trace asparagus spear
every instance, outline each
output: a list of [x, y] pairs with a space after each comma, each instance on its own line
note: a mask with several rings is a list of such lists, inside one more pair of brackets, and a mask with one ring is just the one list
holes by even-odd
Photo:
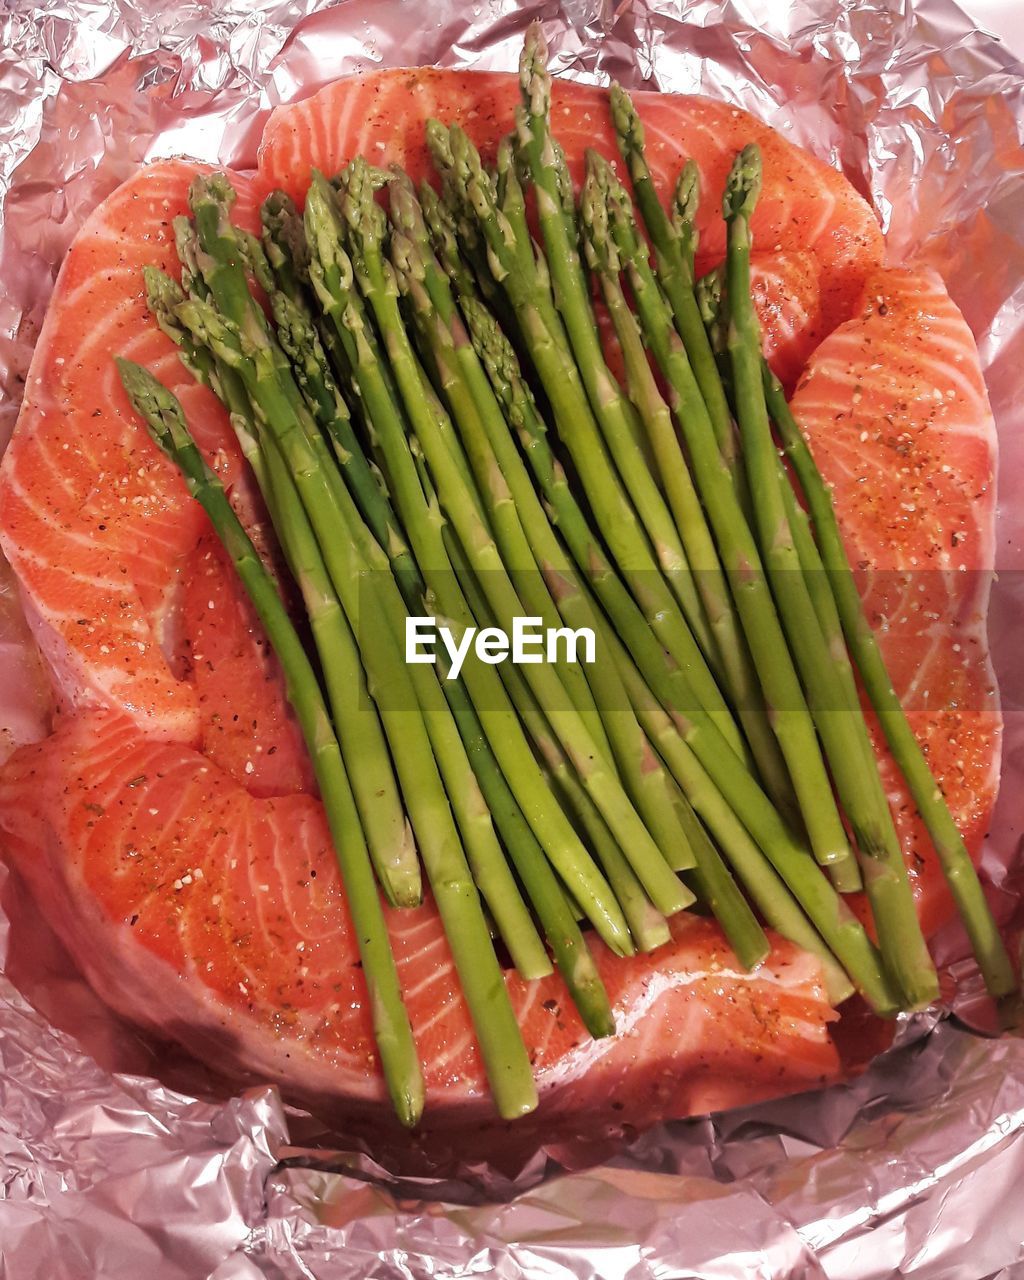
[[[365, 217], [353, 226], [358, 236], [359, 272], [363, 288], [374, 309], [408, 413], [434, 479], [443, 506], [454, 527], [500, 625], [510, 634], [515, 620], [526, 612], [504, 567], [498, 549], [447, 442], [448, 433], [438, 429], [439, 416], [427, 402], [429, 388], [409, 344], [388, 279], [390, 265], [382, 260], [375, 228]], [[526, 677], [579, 776], [658, 909], [667, 914], [683, 909], [691, 899], [665, 862], [609, 760], [574, 705], [566, 705], [564, 684], [551, 666], [541, 663], [525, 666]]]
[[212, 387], [225, 404], [247, 460], [251, 463], [294, 575], [302, 592], [324, 677], [339, 742], [373, 863], [388, 900], [395, 906], [415, 906], [421, 899], [421, 881], [411, 830], [406, 820], [379, 716], [371, 704], [356, 644], [329, 578], [313, 534], [290, 477], [275, 448], [261, 449], [259, 428], [237, 371], [217, 362], [211, 350], [197, 343], [176, 317], [175, 308], [185, 300], [182, 291], [170, 277], [152, 268], [144, 269], [148, 302], [163, 330], [178, 344], [184, 361], [199, 380]]
[[591, 151], [587, 165], [595, 186], [603, 192], [609, 211], [610, 228], [625, 266], [648, 344], [672, 391], [672, 408], [688, 448], [693, 471], [718, 547], [779, 742], [788, 766], [814, 852], [820, 863], [827, 864], [851, 858], [850, 850], [817, 741], [816, 733], [769, 589], [756, 542], [737, 499], [729, 471], [716, 444], [704, 402], [633, 223], [630, 199], [605, 160]]
[[448, 937], [499, 1113], [510, 1118], [536, 1107], [536, 1087], [451, 810], [434, 752], [434, 742], [442, 742], [445, 727], [431, 707], [421, 707], [384, 608], [361, 610], [361, 594], [383, 590], [390, 575], [362, 571], [371, 539], [341, 483], [332, 485], [325, 465], [329, 455], [319, 453], [312, 440], [319, 436], [262, 315], [253, 306], [228, 215], [230, 185], [208, 179], [197, 183], [192, 204], [206, 263], [200, 263], [212, 295], [247, 323], [244, 334], [230, 318], [199, 302], [188, 303], [190, 325], [219, 356], [239, 370], [254, 403], [286, 459], [318, 539], [330, 576], [354, 631], [363, 626], [362, 652], [372, 695], [378, 703], [421, 854]]
[[662, 208], [646, 159], [644, 127], [631, 97], [619, 84], [611, 85], [610, 108], [619, 148], [627, 168], [637, 203], [654, 250], [658, 278], [667, 299], [708, 412], [718, 445], [728, 469], [735, 474], [737, 465], [737, 445], [730, 410], [693, 291], [694, 281], [693, 259], [697, 244], [695, 217], [700, 200], [699, 173], [692, 159], [685, 164], [676, 189], [672, 218]]
[[[412, 679], [421, 705], [427, 713], [427, 723], [474, 877], [518, 970], [525, 978], [537, 978], [551, 972], [550, 961], [498, 843], [491, 814], [472, 764], [487, 767], [486, 751], [479, 736], [461, 742], [462, 730], [472, 728], [464, 714], [461, 727], [453, 712], [461, 701], [462, 688], [446, 680], [451, 715], [445, 708], [441, 691], [430, 673], [416, 672]], [[327, 417], [328, 430], [345, 404], [325, 369], [323, 351], [309, 345], [316, 338], [313, 329], [296, 305], [276, 293], [268, 263], [260, 271], [258, 250], [250, 249], [250, 261], [257, 265], [257, 277], [271, 298], [273, 311], [279, 320], [278, 334], [294, 365], [301, 361], [300, 382], [318, 417]], [[416, 610], [422, 609], [423, 581], [388, 504], [384, 505], [388, 557], [398, 588], [406, 599], [414, 600]], [[396, 640], [404, 641], [404, 623], [397, 600], [392, 630]], [[353, 473], [375, 480], [361, 451], [357, 454], [363, 465]], [[346, 450], [348, 470], [358, 456]], [[347, 433], [354, 449], [359, 450], [351, 428]]]
[[[537, 495], [486, 374], [464, 328], [447, 277], [431, 252], [428, 233], [411, 185], [392, 180], [392, 216], [404, 229], [392, 236], [392, 254], [400, 284], [409, 299], [424, 343], [431, 353], [485, 497], [490, 494], [488, 509], [499, 538], [502, 527], [497, 508], [512, 503], [521, 538], [508, 538], [500, 547], [518, 585], [513, 565], [529, 560], [521, 576], [530, 579], [539, 569], [551, 586], [560, 613], [569, 627], [596, 630], [595, 608], [560, 542]], [[677, 870], [693, 865], [667, 776], [651, 750], [631, 710], [615, 666], [602, 651], [587, 671], [612, 742], [614, 755], [635, 803], [672, 868]], [[495, 493], [494, 476], [501, 477], [501, 490]]]
[[[666, 919], [651, 903], [643, 887], [594, 803], [580, 783], [563, 749], [550, 730], [540, 706], [526, 682], [514, 666], [507, 664], [502, 672], [513, 700], [558, 788], [578, 819], [614, 890], [638, 947], [644, 951], [652, 950], [668, 941], [670, 934]], [[490, 608], [464, 553], [453, 534], [449, 543], [451, 559], [475, 616], [484, 623], [491, 621]]]
[[[696, 888], [698, 898], [716, 917], [740, 964], [748, 971], [756, 970], [771, 953], [772, 947], [760, 923], [741, 892], [718, 850], [680, 789], [679, 793], [684, 815], [683, 821], [688, 840], [695, 853], [695, 867], [685, 876]], [[846, 987], [845, 974], [829, 957], [829, 968], [835, 970], [845, 992]]]
[[[450, 135], [436, 120], [428, 124], [428, 142], [438, 167], [456, 166], [459, 181], [449, 172], [449, 187], [463, 191], [466, 219], [473, 218], [487, 241], [492, 267], [516, 313], [519, 330], [528, 347], [564, 440], [613, 554], [652, 627], [680, 667], [692, 692], [689, 701], [705, 707], [741, 757], [744, 745], [716, 682], [661, 573], [608, 457], [546, 282], [539, 270], [530, 239], [515, 235], [511, 219], [497, 206], [495, 189], [467, 135], [453, 126]], [[510, 177], [508, 191], [518, 190]]]
[[293, 370], [311, 412], [321, 428], [334, 445], [337, 459], [354, 498], [374, 537], [386, 551], [402, 594], [422, 595], [422, 579], [389, 502], [379, 477], [371, 467], [357, 438], [348, 407], [331, 373], [321, 336], [303, 299], [294, 300], [284, 287], [278, 287], [279, 278], [276, 272], [266, 286], [279, 341], [291, 361]]
[[290, 196], [280, 190], [274, 190], [264, 200], [260, 210], [263, 246], [278, 288], [295, 303], [305, 303], [308, 284], [309, 255], [300, 215]]
[[761, 167], [759, 149], [749, 145], [737, 156], [726, 184], [723, 208], [728, 230], [727, 276], [730, 317], [728, 343], [744, 458], [762, 552], [783, 626], [803, 682], [843, 807], [850, 821], [862, 860], [862, 870], [885, 962], [912, 1006], [927, 1005], [938, 995], [938, 980], [919, 922], [900, 845], [858, 699], [837, 674], [803, 576], [783, 498], [783, 485], [765, 403], [759, 325], [750, 290], [750, 221], [760, 189]]
[[[375, 313], [395, 377], [406, 401], [408, 417], [422, 440], [423, 429], [438, 435], [453, 433], [453, 424], [444, 410], [435, 409], [432, 394], [425, 389], [411, 344], [399, 314], [394, 270], [381, 254], [386, 215], [373, 198], [372, 190], [362, 177], [366, 162], [358, 159], [349, 166], [346, 196], [340, 206], [348, 225], [355, 269], [363, 294]], [[500, 470], [480, 455], [478, 436], [472, 432], [460, 435], [459, 460], [465, 451], [476, 488], [461, 486], [464, 498], [479, 493], [482, 515], [491, 521], [494, 537], [522, 605], [522, 613], [540, 617], [545, 626], [556, 627], [559, 623], [558, 611], [543, 577], [539, 574], [505, 479]], [[569, 698], [606, 759], [610, 759], [610, 748], [596, 703], [581, 665], [574, 663], [561, 663], [557, 672]], [[423, 414], [430, 411], [431, 426], [424, 426]]]
[[524, 450], [576, 562], [592, 583], [615, 627], [609, 638], [620, 657], [620, 668], [639, 718], [688, 799], [726, 855], [767, 921], [781, 934], [823, 958], [831, 998], [838, 1003], [851, 989], [828, 948], [832, 949], [863, 994], [880, 1013], [892, 1013], [896, 1003], [876, 956], [861, 926], [827, 884], [752, 777], [740, 765], [706, 716], [687, 708], [675, 690], [670, 669], [632, 599], [612, 572], [548, 445], [544, 426], [509, 345], [478, 299], [462, 298], [462, 308], [472, 336], [509, 420], [520, 430]]
[[[512, 698], [530, 732], [559, 792], [578, 818], [619, 901], [635, 942], [642, 951], [650, 951], [666, 942], [670, 936], [666, 920], [653, 906], [593, 803], [578, 780], [562, 750], [550, 731], [542, 712], [524, 680], [514, 679], [514, 671], [508, 681]], [[479, 621], [492, 622], [490, 610], [477, 581], [450, 526], [445, 524], [442, 530], [444, 544], [473, 616]], [[432, 505], [436, 505], [436, 496], [422, 453], [416, 449], [414, 455], [425, 496]], [[581, 1005], [574, 987], [588, 971], [575, 965], [562, 971], [589, 1028], [587, 1005]], [[563, 883], [563, 902], [574, 921], [586, 917], [571, 889]], [[606, 1033], [593, 1029], [595, 1035]]]
[[[393, 251], [404, 258], [407, 271], [414, 271], [423, 286], [418, 314], [428, 315], [427, 302], [436, 321], [434, 338], [443, 345], [447, 334], [449, 348], [460, 363], [479, 403], [486, 406], [485, 425], [499, 467], [509, 481], [519, 511], [529, 514], [528, 525], [546, 572], [557, 571], [563, 581], [572, 574], [529, 480], [486, 375], [466, 337], [446, 279], [425, 241], [425, 232], [411, 188], [397, 176], [392, 181], [392, 216], [415, 243], [415, 248], [396, 237]], [[688, 839], [697, 842], [702, 854], [693, 878], [720, 918], [742, 961], [753, 967], [763, 959], [767, 948], [764, 936], [684, 797], [677, 790], [675, 799]], [[588, 834], [597, 845], [601, 841], [601, 831], [588, 824]], [[576, 806], [586, 824], [590, 816], [576, 796]], [[450, 260], [456, 250], [453, 240], [445, 247]], [[639, 924], [630, 917], [630, 925], [639, 941]], [[559, 763], [546, 755], [556, 773]], [[599, 624], [592, 613], [587, 616], [596, 628]], [[622, 890], [616, 885], [619, 901], [625, 901]], [[459, 275], [459, 263], [453, 262], [455, 277]], [[463, 290], [472, 287], [463, 276]]]
[[661, 569], [713, 671], [718, 674], [720, 659], [684, 548], [666, 502], [637, 443], [641, 436], [635, 410], [605, 362], [590, 298], [589, 288], [580, 260], [571, 183], [549, 129], [551, 78], [545, 67], [546, 50], [539, 24], [530, 26], [519, 65], [523, 104], [516, 117], [519, 149], [536, 189], [538, 215], [559, 313], [595, 419], [633, 505], [647, 533]]
[[[311, 275], [320, 303], [349, 351], [361, 396], [375, 423], [386, 456], [392, 490], [414, 542], [418, 561], [431, 578], [430, 586], [446, 615], [459, 625], [470, 625], [473, 616], [453, 590], [454, 574], [446, 564], [439, 511], [424, 510], [424, 498], [409, 447], [405, 422], [368, 336], [360, 300], [352, 287], [351, 266], [340, 241], [341, 224], [332, 192], [320, 175], [315, 175], [305, 210], [313, 259]], [[573, 889], [594, 925], [612, 950], [628, 955], [630, 947], [626, 923], [612, 893], [547, 787], [494, 670], [472, 661], [463, 668], [469, 691], [488, 739], [521, 808], [546, 853]]]
[[905, 779], [935, 847], [989, 991], [995, 999], [1010, 995], [1018, 989], [1018, 978], [987, 903], [975, 869], [951, 813], [893, 687], [878, 642], [865, 615], [848, 560], [831, 495], [787, 402], [781, 385], [765, 364], [762, 369], [768, 408], [808, 504], [824, 569], [850, 650], [889, 747]]
[[212, 470], [208, 467], [190, 435], [181, 407], [174, 397], [143, 368], [118, 357], [119, 374], [135, 410], [145, 420], [156, 443], [180, 468], [190, 492], [203, 506], [231, 558], [262, 621], [284, 671], [290, 701], [295, 710], [308, 745], [321, 792], [356, 933], [376, 1041], [385, 1078], [395, 1110], [404, 1126], [414, 1127], [423, 1111], [424, 1087], [408, 1017], [402, 1000], [397, 971], [354, 801], [336, 737], [313, 670], [274, 585]]
[[639, 326], [629, 306], [619, 278], [620, 261], [607, 227], [607, 209], [591, 174], [584, 186], [580, 206], [588, 263], [597, 276], [624, 356], [631, 395], [650, 439], [660, 475], [685, 546], [722, 660], [727, 685], [767, 792], [789, 817], [793, 815], [795, 799], [784, 761], [769, 721], [757, 677], [708, 525], [672, 421], [671, 412], [660, 392], [644, 348]]
[[[580, 932], [568, 910], [553, 873], [492, 752], [483, 729], [461, 682], [446, 679], [442, 686], [456, 720], [487, 805], [541, 923], [561, 971], [589, 1029], [596, 1035], [609, 1034], [613, 1024], [601, 983], [596, 979]], [[262, 212], [271, 264], [283, 292], [302, 303], [297, 281], [308, 280], [309, 251], [301, 221], [287, 196], [276, 192], [265, 202]], [[522, 946], [523, 931], [508, 920], [508, 904], [516, 899], [498, 882], [489, 897], [497, 899], [499, 919], [507, 921], [502, 933], [523, 976], [538, 976], [543, 970], [533, 953]], [[337, 331], [324, 322], [316, 325], [325, 348], [336, 342], [335, 365], [351, 373], [353, 369]], [[418, 614], [424, 607], [425, 584], [398, 580], [408, 611]], [[375, 524], [371, 517], [377, 504], [365, 504], [360, 507], [374, 530], [398, 529], [397, 520], [384, 493], [384, 515]], [[353, 436], [346, 456], [365, 461], [361, 447]], [[350, 470], [350, 483], [370, 471]], [[394, 535], [387, 535], [387, 543], [394, 545]]]

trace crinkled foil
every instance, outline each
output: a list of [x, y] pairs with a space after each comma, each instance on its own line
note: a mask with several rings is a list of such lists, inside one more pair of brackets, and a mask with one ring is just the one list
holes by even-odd
[[[3, 882], [0, 946], [0, 1273], [18, 1280], [260, 1280], [414, 1280], [479, 1276], [637, 1280], [697, 1277], [965, 1280], [1024, 1275], [1024, 1039], [971, 1032], [978, 981], [970, 963], [954, 964], [954, 1017], [911, 1020], [896, 1047], [853, 1083], [763, 1106], [667, 1125], [619, 1148], [542, 1150], [513, 1178], [479, 1166], [448, 1180], [398, 1180], [372, 1157], [283, 1105], [272, 1088], [230, 1096], [194, 1064], [153, 1048], [116, 1021], [79, 979], [13, 879]], [[843, 168], [876, 202], [894, 261], [923, 258], [939, 268], [978, 336], [1002, 443], [999, 569], [991, 632], [1008, 717], [1003, 789], [984, 863], [1006, 911], [1021, 897], [1019, 845], [1024, 757], [1024, 668], [1019, 659], [1024, 600], [1024, 395], [1024, 66], [1024, 16], [1018, 0], [974, 0], [978, 20], [1000, 32], [1000, 45], [946, 0], [347, 0], [331, 5], [312, 0], [5, 0], [0, 34], [0, 446], [16, 415], [22, 379], [62, 254], [88, 211], [143, 159], [178, 153], [248, 167], [269, 109], [356, 68], [423, 64], [512, 70], [527, 21], [542, 17], [560, 75], [711, 94], [747, 107]], [[45, 717], [45, 686], [21, 625], [9, 580], [0, 572], [0, 755]], [[941, 942], [946, 960], [964, 954], [954, 930]]]

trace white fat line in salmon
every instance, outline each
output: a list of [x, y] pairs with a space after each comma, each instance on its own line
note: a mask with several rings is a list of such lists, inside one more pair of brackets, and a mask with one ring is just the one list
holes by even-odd
[[471, 648], [480, 661], [494, 666], [508, 660], [517, 665], [525, 664], [566, 662], [592, 664], [596, 659], [596, 639], [592, 628], [543, 627], [543, 619], [538, 616], [515, 617], [511, 634], [497, 626], [454, 628], [443, 624], [431, 616], [407, 616], [405, 628], [405, 660], [407, 664], [428, 664], [437, 662], [436, 644], [439, 637], [449, 660], [446, 679], [457, 679]]

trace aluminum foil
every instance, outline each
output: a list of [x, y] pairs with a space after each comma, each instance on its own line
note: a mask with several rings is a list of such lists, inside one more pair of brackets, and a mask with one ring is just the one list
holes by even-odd
[[[819, 1093], [661, 1127], [624, 1147], [541, 1149], [513, 1176], [479, 1165], [446, 1180], [403, 1180], [266, 1089], [235, 1095], [191, 1062], [167, 1056], [118, 1023], [77, 977], [17, 882], [0, 883], [0, 1273], [22, 1280], [201, 1280], [370, 1280], [495, 1276], [626, 1280], [683, 1277], [976, 1280], [1024, 1275], [1024, 1039], [983, 1037], [978, 980], [956, 929], [940, 941], [957, 987], [952, 1018], [921, 1017], [902, 1026], [897, 1045], [857, 1080]], [[528, 20], [543, 19], [559, 74], [712, 95], [746, 106], [844, 169], [877, 204], [893, 260], [925, 260], [938, 267], [977, 334], [1002, 441], [999, 577], [991, 634], [1007, 719], [1003, 789], [983, 861], [1005, 913], [1021, 900], [1020, 795], [1024, 777], [1024, 670], [1017, 651], [1024, 614], [1024, 401], [1016, 386], [1024, 360], [1024, 66], [1024, 18], [1018, 0], [967, 0], [1000, 45], [948, 0], [484, 0], [347, 0], [331, 5], [312, 0], [6, 0], [0, 30], [0, 447], [15, 419], [23, 376], [61, 257], [87, 212], [143, 159], [178, 154], [249, 167], [268, 110], [357, 68], [420, 64], [512, 70]], [[46, 717], [46, 689], [6, 576], [0, 570], [0, 751], [36, 733]]]

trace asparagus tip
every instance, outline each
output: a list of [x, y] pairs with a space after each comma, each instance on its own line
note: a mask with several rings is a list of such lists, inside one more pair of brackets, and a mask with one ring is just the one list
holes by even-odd
[[184, 300], [185, 295], [180, 285], [171, 276], [161, 269], [152, 265], [143, 266], [143, 277], [149, 310], [156, 312], [164, 311], [177, 305]]
[[624, 152], [642, 148], [645, 141], [644, 129], [634, 102], [626, 89], [618, 81], [613, 81], [610, 87], [609, 100], [612, 119], [619, 143]]
[[677, 226], [681, 223], [691, 224], [694, 220], [699, 206], [701, 193], [699, 169], [695, 161], [690, 157], [685, 163], [677, 181], [674, 196], [674, 210]]
[[421, 249], [412, 238], [401, 229], [396, 227], [392, 231], [390, 242], [390, 256], [400, 290], [404, 293], [409, 293], [415, 284], [421, 284], [426, 276], [426, 265]]
[[219, 206], [226, 210], [231, 208], [237, 200], [237, 194], [226, 173], [219, 171], [213, 173], [198, 175], [192, 182], [189, 189], [189, 204], [194, 213], [201, 204], [210, 203]]
[[300, 281], [308, 279], [309, 263], [309, 249], [300, 214], [291, 198], [284, 191], [274, 190], [266, 197], [261, 208], [261, 220], [264, 230], [264, 251], [268, 259], [276, 269], [289, 268]]
[[595, 168], [590, 163], [591, 152], [587, 151], [588, 166], [580, 197], [580, 208], [583, 245], [588, 265], [591, 270], [603, 275], [617, 274], [620, 269], [618, 253], [609, 234], [608, 209], [606, 199], [606, 187], [601, 182]]
[[[625, 263], [633, 260], [645, 250], [635, 227], [630, 196], [616, 174], [613, 165], [596, 150], [588, 149], [586, 155], [588, 182], [592, 177], [594, 210], [598, 219], [602, 219], [615, 243], [616, 260], [620, 270]], [[599, 205], [603, 212], [597, 212]]]
[[704, 324], [709, 328], [716, 324], [720, 318], [722, 298], [722, 285], [721, 274], [717, 270], [708, 273], [699, 279], [696, 285], [696, 293], [698, 304]]
[[135, 412], [143, 418], [156, 442], [165, 452], [172, 453], [181, 442], [177, 437], [182, 430], [187, 434], [180, 405], [175, 396], [146, 368], [121, 356], [114, 356], [115, 362], [122, 385]]
[[451, 133], [448, 128], [438, 119], [431, 117], [426, 122], [425, 131], [428, 148], [435, 166], [442, 175], [450, 172], [454, 165], [454, 158]]
[[266, 196], [261, 206], [261, 220], [263, 224], [276, 223], [283, 218], [293, 216], [296, 211], [294, 203], [286, 192], [276, 188]]
[[514, 173], [515, 159], [515, 137], [511, 134], [506, 134], [500, 140], [497, 147], [495, 169], [500, 178]]
[[346, 168], [346, 181], [338, 201], [342, 214], [360, 250], [380, 242], [385, 230], [386, 215], [375, 199], [375, 177], [363, 156], [356, 156]]
[[551, 78], [546, 66], [548, 50], [540, 20], [533, 20], [527, 31], [519, 65], [519, 78], [523, 101], [531, 117], [544, 119], [547, 115], [550, 105]]
[[748, 218], [752, 215], [761, 189], [762, 165], [760, 149], [756, 144], [747, 144], [736, 156], [727, 180], [723, 200], [723, 215], [727, 221], [740, 217]]

